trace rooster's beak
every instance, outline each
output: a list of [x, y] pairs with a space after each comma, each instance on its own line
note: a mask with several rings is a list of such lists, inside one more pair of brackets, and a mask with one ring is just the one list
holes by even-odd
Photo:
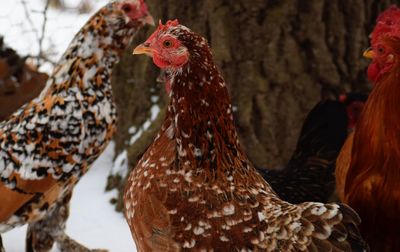
[[363, 55], [365, 58], [372, 59], [374, 58], [375, 54], [372, 49], [373, 48], [368, 48], [368, 49], [364, 51]]
[[151, 48], [149, 48], [149, 46], [145, 44], [141, 44], [135, 48], [133, 52], [134, 55], [139, 54], [146, 54], [150, 56], [154, 55], [153, 54], [153, 49]]
[[142, 21], [146, 24], [148, 24], [152, 26], [155, 26], [155, 22], [152, 16], [151, 15], [147, 15]]

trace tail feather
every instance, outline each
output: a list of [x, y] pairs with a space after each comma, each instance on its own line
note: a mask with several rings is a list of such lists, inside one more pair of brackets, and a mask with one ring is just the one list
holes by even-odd
[[309, 246], [309, 250], [326, 251], [369, 251], [368, 245], [366, 243], [362, 238], [357, 226], [361, 223], [360, 217], [358, 216], [356, 212], [349, 207], [343, 204], [333, 204], [311, 203], [305, 203], [300, 205], [303, 207], [302, 218], [309, 222], [314, 226], [313, 233], [311, 234], [312, 238], [312, 242]]
[[347, 136], [347, 128], [348, 120], [345, 105], [338, 101], [326, 100], [319, 103], [310, 111], [304, 122], [297, 145], [296, 151], [301, 151], [309, 154], [310, 155], [320, 153], [324, 151], [339, 150], [343, 144]]
[[327, 202], [334, 190], [334, 168], [335, 160], [347, 136], [347, 115], [345, 107], [341, 102], [328, 100], [317, 104], [308, 115], [303, 125], [297, 147], [291, 159], [285, 169], [281, 171], [267, 170], [258, 168], [258, 170], [265, 179], [282, 199], [291, 203], [296, 204], [304, 202]]
[[343, 219], [342, 222], [347, 230], [347, 239], [351, 245], [352, 249], [352, 251], [369, 251], [369, 249], [368, 244], [364, 241], [358, 228], [358, 227], [361, 223], [361, 219], [357, 213], [351, 208], [348, 206], [344, 204], [339, 204], [340, 206], [341, 211], [343, 215]]

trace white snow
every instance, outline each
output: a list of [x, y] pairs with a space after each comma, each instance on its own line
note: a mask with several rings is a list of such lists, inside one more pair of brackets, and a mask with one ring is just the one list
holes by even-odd
[[128, 165], [128, 154], [127, 150], [124, 150], [117, 156], [113, 164], [111, 172], [112, 175], [117, 175], [117, 174], [123, 177], [125, 177], [127, 174], [129, 168]]
[[[100, 158], [96, 161], [93, 167], [89, 171], [81, 180], [75, 188], [72, 200], [70, 217], [67, 223], [67, 233], [73, 238], [90, 248], [100, 248], [107, 249], [111, 252], [130, 252], [135, 251], [135, 246], [128, 226], [122, 214], [115, 212], [114, 206], [109, 203], [110, 199], [116, 196], [116, 191], [108, 192], [104, 192], [107, 177], [113, 164], [114, 148], [114, 144], [111, 143]], [[8, 252], [19, 252], [24, 251], [25, 241], [26, 226], [20, 228], [16, 228], [2, 235], [5, 249]], [[53, 248], [53, 252], [59, 249]]]
[[[128, 129], [128, 133], [132, 135], [131, 136], [129, 141], [129, 145], [133, 145], [151, 125], [156, 119], [161, 110], [160, 111], [160, 107], [156, 104], [153, 104], [150, 110], [150, 117], [138, 128], [134, 127], [136, 126], [132, 126]], [[111, 174], [115, 175], [118, 174], [122, 176], [123, 177], [125, 177], [129, 169], [128, 164], [128, 154], [127, 150], [124, 150], [118, 154], [116, 158], [112, 167]], [[152, 96], [151, 100], [155, 102], [158, 101], [158, 97], [154, 98], [157, 96]]]
[[158, 105], [154, 104], [151, 108], [151, 113], [150, 118], [147, 119], [140, 128], [136, 131], [136, 129], [133, 125], [129, 130], [130, 135], [131, 134], [134, 133], [131, 137], [129, 143], [129, 145], [133, 145], [142, 135], [151, 125], [155, 120], [160, 112], [160, 108]]

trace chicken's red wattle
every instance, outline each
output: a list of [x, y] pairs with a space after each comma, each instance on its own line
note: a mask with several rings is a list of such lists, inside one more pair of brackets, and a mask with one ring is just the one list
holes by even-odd
[[165, 84], [165, 89], [167, 94], [169, 94], [171, 91], [171, 84], [169, 80], [167, 80]]
[[380, 69], [377, 63], [372, 62], [369, 66], [367, 72], [368, 79], [373, 83], [377, 83], [376, 82], [378, 79], [380, 71]]

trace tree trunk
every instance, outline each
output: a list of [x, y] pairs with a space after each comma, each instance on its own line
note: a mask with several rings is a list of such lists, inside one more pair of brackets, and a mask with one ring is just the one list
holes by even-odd
[[[400, 1], [346, 0], [234, 0], [146, 0], [155, 19], [165, 20], [178, 18], [181, 23], [206, 37], [212, 47], [214, 58], [228, 84], [233, 100], [236, 124], [242, 144], [251, 160], [258, 166], [272, 168], [286, 164], [294, 149], [302, 123], [308, 111], [321, 99], [336, 96], [341, 93], [351, 91], [368, 92], [369, 86], [365, 73], [368, 61], [362, 57], [362, 52], [369, 46], [368, 36], [372, 29], [377, 15], [391, 4]], [[129, 167], [129, 171], [134, 167], [140, 155], [152, 141], [162, 121], [163, 113], [159, 113], [157, 120], [148, 120], [152, 106], [159, 105], [162, 112], [166, 102], [163, 84], [156, 83], [158, 71], [149, 58], [142, 56], [132, 56], [129, 51], [117, 68], [118, 77], [114, 78], [115, 95], [119, 108], [120, 122], [116, 142], [117, 154], [127, 150], [127, 161], [121, 154], [110, 178], [108, 189], [117, 188], [122, 192], [125, 177], [129, 172], [119, 170], [121, 165]], [[129, 143], [129, 139], [136, 134], [141, 125], [148, 126], [149, 122], [151, 126], [137, 141]], [[132, 44], [136, 45], [144, 41], [155, 28], [151, 27], [145, 30]], [[150, 97], [155, 95], [161, 98], [152, 103]], [[116, 208], [121, 209], [122, 202], [120, 197]]]

